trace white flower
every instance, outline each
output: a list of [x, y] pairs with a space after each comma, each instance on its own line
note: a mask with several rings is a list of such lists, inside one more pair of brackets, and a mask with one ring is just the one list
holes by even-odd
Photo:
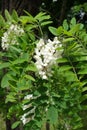
[[[20, 120], [22, 121], [23, 125], [24, 125], [30, 121], [34, 119], [35, 108], [34, 106], [31, 110], [24, 114], [22, 116]], [[31, 94], [27, 95], [23, 98], [26, 100], [26, 99], [29, 100], [33, 99], [33, 95]], [[29, 104], [27, 105], [23, 105], [23, 110], [27, 110], [26, 109], [31, 107], [32, 105], [33, 104]], [[32, 116], [26, 117], [27, 115], [31, 114], [32, 112]]]
[[26, 99], [32, 99], [33, 98], [33, 94], [28, 94], [30, 95], [27, 95], [23, 98]]
[[56, 2], [58, 0], [53, 0], [53, 2]]
[[[47, 79], [48, 75], [51, 75], [51, 66], [56, 63], [56, 60], [61, 57], [61, 55], [63, 50], [61, 49], [62, 45], [61, 43], [57, 38], [56, 36], [52, 42], [49, 38], [46, 43], [45, 43], [43, 39], [39, 39], [41, 40], [37, 43], [35, 50], [35, 55], [34, 57], [36, 60], [35, 64], [38, 70], [39, 75], [43, 78], [41, 79]], [[60, 48], [58, 51], [57, 48]]]
[[21, 120], [23, 124], [24, 125], [34, 119], [34, 116], [32, 116], [29, 118], [25, 117], [28, 115], [29, 115], [30, 112], [28, 112], [22, 116]]
[[2, 49], [5, 50], [5, 49], [8, 50], [9, 46], [12, 45], [18, 45], [17, 39], [16, 38], [17, 36], [21, 36], [24, 32], [25, 31], [21, 28], [20, 27], [20, 26], [12, 24], [8, 29], [3, 35], [1, 43]]
[[41, 38], [38, 44], [37, 45], [38, 50], [39, 49], [43, 46], [44, 46], [44, 40], [42, 39]]
[[43, 74], [42, 79], [47, 79], [47, 77], [48, 76], [44, 75]]

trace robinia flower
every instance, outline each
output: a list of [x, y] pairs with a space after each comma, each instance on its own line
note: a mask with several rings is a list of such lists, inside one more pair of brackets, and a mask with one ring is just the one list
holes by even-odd
[[53, 2], [56, 2], [58, 0], [53, 0]]
[[[51, 68], [53, 64], [56, 64], [56, 60], [61, 57], [61, 52], [62, 54], [63, 49], [61, 49], [62, 45], [61, 43], [57, 38], [56, 36], [52, 42], [49, 38], [46, 43], [45, 41], [44, 43], [44, 39], [40, 39], [40, 40], [37, 44], [35, 49], [35, 53], [34, 57], [36, 60], [35, 64], [38, 70], [39, 74], [42, 78], [42, 79], [46, 79], [49, 78], [47, 77], [51, 75]], [[59, 50], [56, 48], [60, 48]]]
[[[31, 107], [33, 108], [26, 113], [22, 115], [21, 120], [23, 124], [24, 125], [34, 119], [35, 107], [32, 107], [32, 105], [33, 104], [29, 104], [27, 105], [23, 105], [23, 110], [25, 110], [31, 108]], [[29, 100], [33, 99], [33, 95], [31, 94], [30, 94], [26, 96], [25, 95], [24, 100]], [[29, 116], [29, 114], [32, 114], [32, 116]], [[27, 117], [28, 116], [30, 117]]]
[[24, 32], [24, 31], [21, 27], [17, 25], [11, 24], [11, 25], [8, 29], [3, 35], [1, 45], [2, 49], [5, 50], [5, 49], [8, 50], [9, 46], [12, 45], [18, 45], [17, 38], [15, 37], [21, 36]]

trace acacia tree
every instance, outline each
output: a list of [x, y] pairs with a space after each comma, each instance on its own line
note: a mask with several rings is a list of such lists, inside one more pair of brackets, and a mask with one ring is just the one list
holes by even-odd
[[[6, 9], [11, 13], [14, 8], [18, 13], [20, 15], [24, 14], [23, 13], [23, 10], [27, 10], [28, 11], [32, 14], [35, 15], [38, 11], [38, 7], [41, 3], [43, 1], [35, 0], [29, 0], [31, 1], [26, 0], [26, 2], [23, 0], [22, 1], [21, 3], [21, 0], [17, 1], [15, 0], [16, 1], [9, 0], [11, 1], [7, 0], [3, 0], [1, 1], [2, 5], [2, 12], [4, 15], [4, 10]], [[66, 15], [65, 11], [68, 10], [69, 10], [70, 6], [69, 7], [68, 9], [67, 7], [67, 3], [68, 5], [69, 0], [64, 0], [66, 1], [62, 1], [60, 9], [59, 13], [60, 11], [60, 15], [57, 15], [59, 16], [55, 18], [59, 18], [59, 24], [61, 24]], [[7, 130], [11, 130], [11, 124], [12, 122], [11, 121], [7, 119], [6, 122]], [[22, 126], [21, 128], [17, 128], [16, 130], [22, 130]], [[53, 11], [53, 13], [51, 12], [52, 16], [54, 13]], [[57, 7], [57, 12], [59, 10]], [[58, 1], [57, 4], [59, 4]], [[48, 10], [50, 11], [52, 10]], [[49, 4], [49, 1], [48, 2]]]

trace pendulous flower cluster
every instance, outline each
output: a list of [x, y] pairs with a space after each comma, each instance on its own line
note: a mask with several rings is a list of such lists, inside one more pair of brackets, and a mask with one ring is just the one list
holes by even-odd
[[[43, 79], [47, 79], [49, 75], [50, 77], [51, 73], [51, 68], [53, 64], [56, 64], [56, 60], [61, 57], [61, 55], [62, 51], [63, 51], [61, 42], [57, 39], [57, 38], [56, 36], [52, 42], [49, 38], [46, 43], [44, 40], [45, 39], [40, 39], [39, 44], [38, 42], [35, 49], [35, 53], [34, 57], [36, 61], [35, 64], [38, 70], [39, 74], [42, 78]], [[59, 51], [58, 49], [59, 47]]]
[[24, 31], [21, 27], [17, 25], [11, 24], [7, 31], [3, 34], [1, 45], [2, 49], [5, 50], [5, 49], [8, 50], [9, 46], [12, 45], [18, 45], [17, 38], [17, 37], [22, 35], [24, 32]]
[[[32, 107], [32, 105], [33, 104], [29, 104], [27, 105], [23, 105], [23, 110], [25, 110], [31, 108], [31, 107], [33, 108], [26, 113], [22, 115], [21, 120], [23, 124], [24, 125], [34, 119], [35, 107]], [[33, 99], [33, 95], [31, 94], [30, 94], [26, 96], [25, 95], [24, 100], [29, 100]], [[29, 114], [33, 114], [30, 116], [29, 115]], [[29, 117], [27, 117], [28, 115]]]

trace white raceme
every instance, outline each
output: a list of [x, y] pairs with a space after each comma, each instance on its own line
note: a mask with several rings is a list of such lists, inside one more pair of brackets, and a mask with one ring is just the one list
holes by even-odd
[[[44, 40], [45, 39], [40, 39], [40, 40], [37, 44], [35, 49], [35, 53], [34, 57], [36, 61], [35, 64], [38, 70], [39, 74], [42, 78], [42, 79], [46, 79], [49, 78], [47, 77], [51, 75], [51, 68], [53, 64], [55, 64], [57, 59], [61, 57], [62, 49], [61, 50], [62, 46], [61, 42], [57, 39], [57, 38], [56, 36], [52, 42], [49, 38], [45, 43]], [[56, 48], [60, 48], [59, 50]]]
[[56, 2], [58, 0], [53, 0], [53, 2]]
[[5, 50], [6, 49], [7, 51], [11, 44], [12, 45], [18, 45], [17, 38], [15, 37], [21, 36], [24, 32], [24, 31], [21, 27], [17, 25], [11, 24], [7, 31], [3, 34], [1, 44], [2, 49]]
[[[23, 124], [24, 125], [30, 121], [34, 119], [34, 117], [35, 107], [34, 107], [26, 113], [22, 115], [21, 120]], [[27, 95], [24, 97], [24, 100], [29, 100], [33, 99], [33, 95], [31, 94]], [[33, 104], [29, 104], [27, 105], [23, 105], [23, 110], [25, 110], [33, 106], [31, 105]], [[31, 114], [32, 112], [32, 116], [26, 117], [27, 115]]]

